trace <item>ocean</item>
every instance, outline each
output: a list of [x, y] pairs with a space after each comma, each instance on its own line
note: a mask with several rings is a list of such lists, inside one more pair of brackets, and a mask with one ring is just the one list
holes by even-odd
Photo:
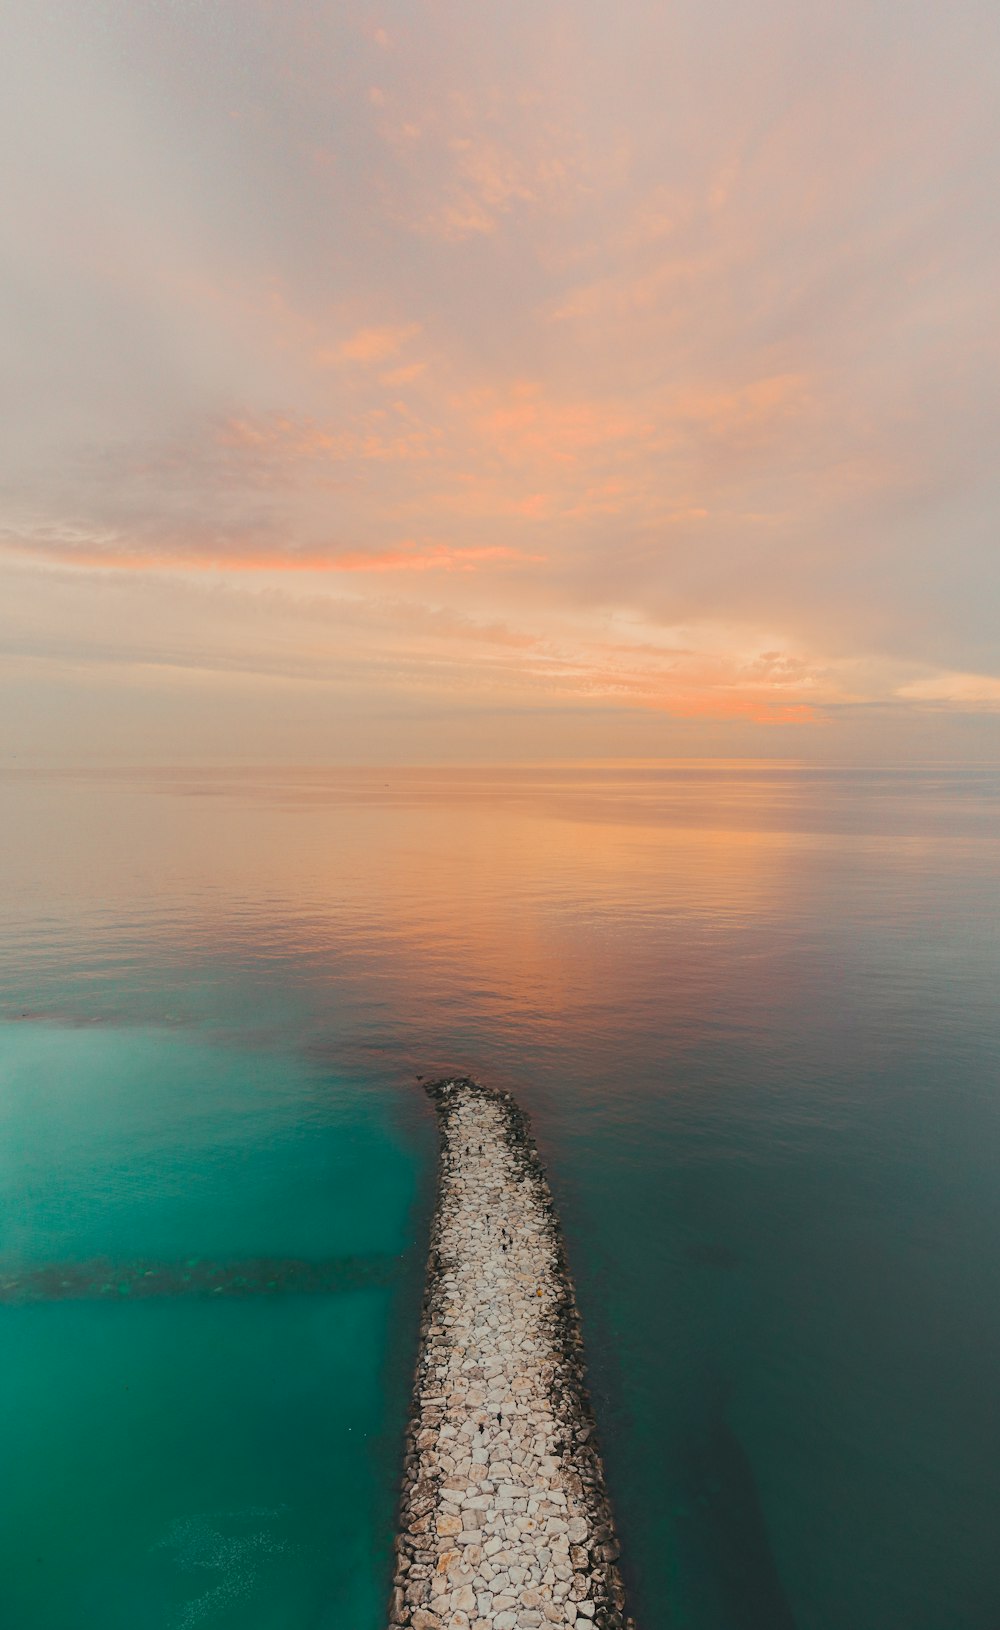
[[993, 768], [819, 770], [763, 762], [508, 770], [5, 772], [0, 788], [0, 1624], [12, 1630], [382, 1630], [434, 1177], [435, 1129], [417, 1078], [455, 1070], [513, 1090], [532, 1116], [566, 1234], [632, 1610], [641, 1630], [994, 1630], [1000, 1623], [1000, 774]]

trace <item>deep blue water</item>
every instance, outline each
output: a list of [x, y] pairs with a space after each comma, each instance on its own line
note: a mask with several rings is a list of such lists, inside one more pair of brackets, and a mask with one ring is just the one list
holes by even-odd
[[562, 1213], [585, 1323], [593, 1386], [639, 1630], [995, 1630], [1000, 1623], [1000, 1096], [1000, 774], [990, 771], [827, 772], [736, 765], [639, 771], [162, 773], [140, 777], [8, 775], [0, 785], [0, 1364], [0, 1622], [11, 1630], [374, 1630], [381, 1628], [433, 1172], [434, 1135], [415, 1075], [456, 1068], [515, 1089], [533, 1115]]

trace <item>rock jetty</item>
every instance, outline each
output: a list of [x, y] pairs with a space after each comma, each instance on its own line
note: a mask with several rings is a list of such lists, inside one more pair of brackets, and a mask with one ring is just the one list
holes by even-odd
[[583, 1373], [579, 1319], [549, 1188], [525, 1117], [510, 1096], [464, 1078], [430, 1083], [441, 1139], [439, 1193], [433, 1225], [413, 1407], [406, 1443], [404, 1483], [390, 1624], [416, 1630], [546, 1630], [549, 1625], [635, 1630], [625, 1613], [616, 1541]]

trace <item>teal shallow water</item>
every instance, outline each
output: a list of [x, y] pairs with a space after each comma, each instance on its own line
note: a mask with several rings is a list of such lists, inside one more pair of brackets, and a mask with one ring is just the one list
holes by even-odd
[[[281, 1626], [378, 1622], [407, 1373], [419, 1223], [414, 1210], [428, 1150], [403, 1116], [295, 1056], [213, 1047], [178, 1031], [41, 1024], [7, 1025], [3, 1040], [3, 1356], [0, 1416], [5, 1472], [0, 1492], [5, 1626]], [[308, 1264], [349, 1263], [346, 1289], [301, 1293]], [[381, 1287], [353, 1288], [366, 1260], [383, 1267]], [[228, 1262], [243, 1270], [240, 1284], [216, 1270]]]
[[0, 953], [0, 1435], [0, 1620], [18, 1630], [117, 1626], [374, 1630], [381, 1625], [433, 1167], [433, 1134], [414, 1075], [457, 1067], [513, 1087], [532, 1111], [565, 1222], [634, 1602], [645, 1630], [994, 1630], [1000, 1620], [998, 1360], [1000, 964], [1000, 779], [988, 773], [832, 774], [735, 767], [651, 772], [9, 778], [0, 787], [5, 935]]

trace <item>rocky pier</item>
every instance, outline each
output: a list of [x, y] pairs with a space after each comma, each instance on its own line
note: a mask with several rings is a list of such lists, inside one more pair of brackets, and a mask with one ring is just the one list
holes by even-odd
[[434, 1217], [413, 1406], [406, 1444], [404, 1481], [390, 1624], [417, 1630], [535, 1630], [552, 1625], [635, 1630], [626, 1614], [619, 1555], [584, 1377], [578, 1312], [549, 1188], [525, 1117], [510, 1096], [464, 1078], [436, 1082], [426, 1087], [436, 1107], [441, 1141], [438, 1203]]

